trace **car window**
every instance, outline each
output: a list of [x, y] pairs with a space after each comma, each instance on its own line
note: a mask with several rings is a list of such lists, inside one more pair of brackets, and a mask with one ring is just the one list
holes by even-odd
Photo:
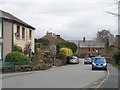
[[87, 60], [91, 60], [91, 58], [84, 58]]
[[94, 60], [93, 58], [94, 62], [105, 62], [105, 58], [94, 58]]

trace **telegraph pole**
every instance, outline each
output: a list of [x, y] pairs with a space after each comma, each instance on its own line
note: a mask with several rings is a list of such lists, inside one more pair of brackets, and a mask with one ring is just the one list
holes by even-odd
[[120, 35], [120, 0], [118, 3], [118, 35]]

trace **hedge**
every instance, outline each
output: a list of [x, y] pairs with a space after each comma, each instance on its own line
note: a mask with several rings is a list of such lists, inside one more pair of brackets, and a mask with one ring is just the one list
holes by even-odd
[[113, 56], [115, 60], [115, 64], [118, 64], [120, 61], [120, 50], [117, 51], [113, 53], [115, 54]]
[[26, 55], [20, 52], [10, 52], [12, 53], [8, 53], [6, 56], [5, 61], [10, 62], [14, 62], [14, 64], [19, 65], [32, 64], [32, 63]]

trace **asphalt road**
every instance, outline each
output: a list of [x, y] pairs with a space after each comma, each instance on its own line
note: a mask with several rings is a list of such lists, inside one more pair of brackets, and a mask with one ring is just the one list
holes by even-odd
[[105, 78], [107, 72], [103, 70], [96, 70], [92, 71], [91, 69], [91, 65], [84, 65], [83, 63], [83, 59], [81, 59], [80, 62], [80, 64], [72, 64], [64, 66], [56, 67], [46, 70], [40, 71], [36, 71], [20, 73], [8, 74], [4, 74], [2, 78], [2, 84], [3, 88], [82, 88], [91, 87], [92, 84], [94, 88], [95, 87]]

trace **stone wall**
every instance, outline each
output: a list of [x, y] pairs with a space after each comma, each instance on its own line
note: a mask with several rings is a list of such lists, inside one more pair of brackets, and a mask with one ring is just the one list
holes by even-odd
[[35, 65], [16, 65], [12, 68], [3, 67], [2, 69], [2, 73], [6, 73], [10, 72], [8, 73], [13, 72], [20, 72], [33, 71], [40, 70], [44, 70], [52, 68], [53, 64], [55, 66], [59, 66], [66, 65], [67, 60], [66, 62], [66, 60], [61, 60], [57, 59], [53, 62], [55, 63], [46, 63]]

